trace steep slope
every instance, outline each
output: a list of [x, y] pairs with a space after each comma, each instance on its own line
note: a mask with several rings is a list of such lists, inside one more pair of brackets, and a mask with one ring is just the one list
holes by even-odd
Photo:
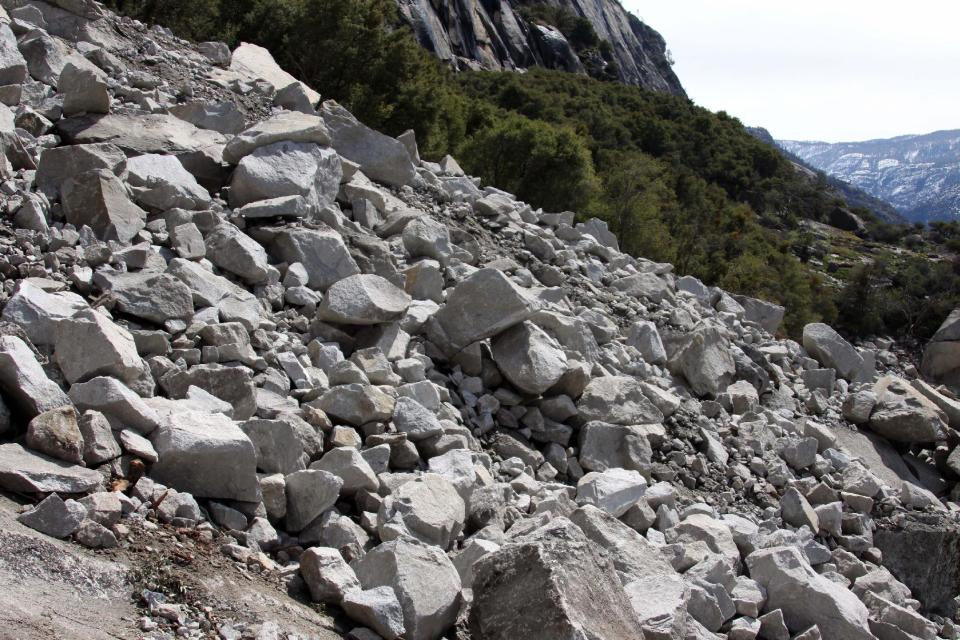
[[[546, 4], [511, 0], [457, 0], [439, 3], [428, 0], [397, 0], [400, 13], [413, 29], [420, 44], [441, 58], [460, 68], [480, 68], [490, 70], [515, 70], [538, 66], [586, 74], [588, 65], [595, 63], [605, 66], [622, 82], [681, 96], [685, 93], [668, 60], [665, 41], [657, 32], [624, 9], [617, 0], [552, 0]], [[523, 8], [536, 4], [547, 5], [589, 21], [601, 41], [609, 43], [606, 62], [593, 52], [590, 60], [582, 61], [559, 27], [544, 21], [524, 18]]]
[[960, 129], [923, 134], [857, 142], [834, 143], [780, 140], [778, 144], [816, 168], [852, 184], [893, 205], [908, 219], [914, 221], [951, 220], [960, 219]]
[[801, 343], [777, 338], [784, 308], [710, 287], [666, 264], [623, 254], [604, 223], [537, 209], [464, 173], [453, 158], [424, 162], [410, 133], [396, 139], [365, 126], [334, 100], [319, 104], [259, 46], [181, 41], [162, 29], [109, 14], [89, 0], [0, 0], [0, 43], [16, 109], [0, 104], [0, 166], [7, 202], [0, 228], [0, 573], [17, 606], [0, 609], [3, 637], [72, 637], [44, 619], [84, 626], [94, 616], [110, 637], [134, 637], [133, 619], [145, 638], [476, 638], [708, 638], [727, 628], [729, 637], [813, 637], [877, 640], [906, 627], [922, 638], [952, 638], [960, 571], [955, 401], [917, 380], [906, 356], [888, 340], [853, 346], [823, 323], [806, 326]]
[[[827, 187], [832, 190], [852, 208], [864, 208], [869, 210], [880, 220], [891, 223], [902, 223], [906, 221], [897, 209], [887, 202], [868, 193], [862, 189], [846, 181], [827, 174]], [[766, 128], [758, 127], [748, 127], [747, 131], [756, 138], [776, 148], [782, 153], [802, 171], [809, 174], [816, 174], [820, 170], [814, 167], [795, 154], [780, 146]]]

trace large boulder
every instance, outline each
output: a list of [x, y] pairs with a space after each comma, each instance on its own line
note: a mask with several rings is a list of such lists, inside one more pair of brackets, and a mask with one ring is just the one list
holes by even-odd
[[131, 429], [143, 435], [151, 433], [160, 425], [161, 420], [160, 415], [135, 393], [115, 378], [102, 376], [94, 378], [86, 382], [72, 385], [69, 394], [70, 399], [80, 412], [91, 410], [104, 414], [116, 430]]
[[0, 27], [0, 85], [19, 85], [27, 78], [27, 66], [26, 61], [18, 48], [16, 37], [7, 22], [1, 22]]
[[145, 374], [145, 368], [139, 355], [132, 335], [125, 329], [117, 325], [104, 315], [91, 309], [84, 309], [71, 318], [58, 322], [56, 330], [55, 357], [68, 383], [82, 382], [97, 376], [112, 376], [129, 383]]
[[484, 268], [473, 273], [458, 283], [448, 295], [446, 303], [434, 316], [447, 341], [454, 350], [459, 350], [473, 343], [493, 336], [530, 318], [537, 310], [539, 305], [531, 294], [522, 289], [500, 271], [492, 268]]
[[241, 207], [253, 202], [287, 196], [302, 196], [312, 205], [318, 208], [331, 204], [336, 197], [342, 177], [342, 168], [340, 159], [336, 152], [313, 143], [302, 143], [283, 141], [260, 147], [242, 159], [233, 174], [230, 191], [230, 202], [233, 207]]
[[245, 420], [251, 418], [257, 410], [256, 394], [250, 370], [243, 367], [230, 367], [217, 364], [196, 365], [185, 371], [174, 372], [161, 379], [161, 384], [172, 398], [186, 398], [190, 387], [197, 387], [230, 404], [234, 409], [233, 417], [237, 420]]
[[28, 447], [43, 454], [75, 464], [83, 465], [84, 440], [79, 428], [74, 408], [68, 405], [42, 413], [32, 419], [28, 426], [25, 441]]
[[87, 224], [101, 240], [114, 240], [125, 243], [131, 241], [146, 225], [146, 212], [131, 201], [122, 182], [112, 172], [102, 169], [95, 169], [78, 175], [62, 184], [62, 208], [67, 221], [78, 228]]
[[230, 67], [231, 71], [248, 81], [264, 80], [270, 83], [277, 92], [293, 83], [299, 83], [313, 105], [317, 104], [322, 96], [304, 83], [300, 82], [292, 75], [281, 68], [276, 62], [268, 50], [255, 44], [241, 43], [232, 53]]
[[960, 308], [952, 311], [938, 329], [925, 348], [921, 365], [921, 372], [926, 376], [934, 380], [960, 389]]
[[671, 294], [671, 287], [665, 280], [654, 273], [641, 272], [615, 281], [611, 284], [612, 288], [626, 295], [638, 298], [646, 298], [658, 304]]
[[330, 146], [330, 134], [322, 119], [316, 116], [292, 111], [283, 111], [255, 124], [241, 132], [229, 141], [224, 149], [223, 155], [224, 161], [236, 165], [245, 157], [259, 148], [279, 142], [314, 143], [323, 146]]
[[18, 337], [0, 334], [0, 388], [6, 397], [15, 403], [25, 417], [31, 418], [46, 411], [72, 404], [70, 400], [61, 388], [48, 378], [30, 347]]
[[651, 423], [661, 423], [664, 418], [663, 414], [645, 395], [642, 384], [635, 378], [623, 376], [605, 376], [592, 379], [583, 392], [577, 404], [577, 408], [581, 417], [585, 420], [620, 425], [635, 425]]
[[334, 387], [325, 393], [317, 402], [317, 406], [330, 416], [353, 425], [359, 426], [371, 422], [381, 422], [388, 421], [393, 416], [396, 399], [378, 388], [374, 386], [356, 383]]
[[151, 477], [166, 485], [198, 497], [254, 502], [261, 500], [256, 471], [256, 453], [251, 441], [238, 425], [224, 415], [185, 410], [177, 412], [151, 435], [151, 440], [159, 459], [151, 468]]
[[59, 322], [73, 316], [78, 312], [88, 308], [88, 303], [80, 296], [69, 291], [50, 293], [26, 280], [20, 280], [12, 297], [8, 300], [1, 317], [4, 321], [16, 323], [23, 329], [29, 339], [36, 345], [53, 345], [56, 338], [56, 327]]
[[325, 291], [333, 284], [345, 278], [359, 274], [360, 269], [347, 248], [340, 233], [324, 228], [319, 229], [295, 228], [286, 228], [275, 235], [270, 245], [271, 253], [289, 264], [300, 263], [306, 268], [309, 288]]
[[98, 271], [94, 276], [94, 283], [102, 290], [110, 293], [117, 303], [117, 310], [130, 315], [159, 324], [174, 319], [185, 319], [194, 313], [193, 296], [189, 288], [182, 282], [171, 275], [149, 271], [131, 272], [126, 273]]
[[378, 527], [382, 541], [408, 534], [428, 544], [440, 547], [445, 550], [450, 549], [463, 529], [466, 516], [465, 505], [455, 486], [445, 477], [432, 473], [427, 473], [414, 480], [405, 483], [383, 501], [378, 517]]
[[406, 632], [403, 637], [412, 640], [437, 640], [455, 624], [460, 606], [461, 581], [456, 569], [448, 557], [439, 548], [406, 539], [397, 539], [377, 546], [352, 564], [363, 588], [367, 590], [385, 586], [392, 588], [401, 604]]
[[548, 334], [531, 322], [524, 322], [505, 331], [494, 338], [491, 345], [494, 360], [502, 373], [515, 387], [528, 394], [540, 395], [555, 385], [567, 370], [567, 359], [563, 351]]
[[286, 509], [285, 528], [292, 533], [300, 532], [333, 506], [338, 499], [343, 482], [341, 478], [329, 472], [316, 469], [306, 469], [285, 476]]
[[856, 380], [858, 374], [864, 367], [864, 362], [862, 357], [853, 346], [828, 325], [821, 323], [813, 323], [805, 326], [803, 330], [803, 345], [809, 354], [825, 367], [836, 369], [838, 375], [850, 381]]
[[334, 101], [326, 101], [322, 106], [321, 115], [329, 130], [332, 145], [338, 154], [358, 164], [365, 175], [374, 180], [395, 187], [400, 187], [411, 183], [416, 175], [415, 168], [404, 145], [395, 139], [366, 127], [345, 109]]
[[265, 282], [269, 274], [269, 269], [267, 253], [262, 246], [235, 226], [225, 222], [218, 225], [208, 233], [205, 240], [206, 254], [214, 264], [251, 284], [259, 284]]
[[340, 324], [357, 325], [370, 325], [383, 323], [398, 319], [406, 311], [412, 300], [406, 292], [381, 276], [370, 274], [356, 274], [338, 281], [328, 289], [317, 311], [317, 317], [323, 320]]
[[686, 604], [689, 597], [689, 589], [683, 579], [659, 550], [641, 535], [613, 516], [593, 506], [584, 506], [572, 513], [570, 518], [584, 533], [588, 539], [609, 553], [614, 566], [621, 576], [621, 581], [639, 622], [644, 629], [645, 637], [675, 637], [684, 631], [686, 618]]
[[[955, 521], [937, 513], [921, 514], [914, 513], [895, 523], [884, 522], [874, 534], [875, 545], [882, 553], [884, 567], [909, 588], [913, 597], [920, 601], [923, 610], [949, 617], [956, 615], [957, 609], [956, 595], [960, 590], [960, 527]], [[928, 550], [928, 553], [918, 553], [918, 550]]]
[[513, 640], [519, 638], [589, 638], [593, 640], [614, 640], [645, 637], [628, 598], [622, 587], [610, 558], [574, 524], [565, 518], [558, 518], [551, 523], [513, 541], [481, 559], [474, 567], [474, 600], [470, 615], [470, 628], [474, 637], [490, 640]]
[[164, 211], [175, 208], [188, 209], [202, 209], [210, 205], [211, 199], [209, 192], [197, 182], [194, 176], [185, 169], [180, 160], [173, 155], [145, 154], [128, 160], [127, 165], [129, 176], [128, 180], [130, 185], [136, 188], [136, 199], [140, 204], [153, 210]]
[[715, 397], [731, 384], [736, 374], [736, 363], [730, 349], [730, 344], [720, 328], [712, 325], [704, 325], [699, 327], [687, 337], [685, 343], [674, 353], [669, 362], [670, 370], [676, 374], [682, 374], [696, 394], [700, 396]]
[[131, 156], [146, 154], [175, 155], [186, 169], [208, 188], [222, 186], [224, 178], [222, 162], [222, 151], [227, 139], [217, 132], [198, 128], [172, 115], [164, 114], [112, 114], [104, 116], [77, 116], [60, 120], [57, 124], [57, 130], [69, 144], [111, 143]]
[[76, 144], [44, 149], [41, 154], [36, 176], [36, 183], [39, 189], [50, 198], [59, 198], [62, 185], [72, 177], [94, 170], [106, 170], [119, 177], [124, 177], [126, 169], [126, 157], [122, 150], [115, 145], [107, 143], [96, 143], [92, 144]]
[[80, 113], [95, 113], [104, 114], [110, 112], [110, 95], [105, 74], [98, 69], [87, 67], [79, 67], [71, 62], [67, 62], [60, 73], [58, 90], [63, 96], [63, 112], [66, 117]]
[[938, 406], [904, 380], [895, 376], [888, 375], [881, 378], [875, 385], [873, 390], [877, 401], [868, 423], [870, 429], [889, 440], [910, 443], [926, 443], [933, 442], [941, 438], [946, 427], [947, 416]]
[[103, 476], [97, 471], [45, 456], [31, 451], [16, 443], [0, 444], [0, 488], [9, 491], [23, 493], [51, 493], [74, 494], [86, 493], [94, 490], [103, 483]]
[[733, 295], [733, 298], [743, 307], [745, 312], [744, 317], [745, 319], [758, 325], [771, 334], [775, 334], [784, 319], [785, 311], [785, 307], [762, 300], [742, 295]]
[[804, 557], [802, 551], [795, 547], [774, 547], [755, 551], [747, 557], [750, 577], [766, 589], [768, 596], [764, 611], [781, 610], [787, 626], [792, 633], [800, 633], [814, 625], [818, 626], [824, 638], [842, 638], [846, 640], [876, 640], [868, 628], [868, 609], [853, 593], [842, 586], [816, 573]]

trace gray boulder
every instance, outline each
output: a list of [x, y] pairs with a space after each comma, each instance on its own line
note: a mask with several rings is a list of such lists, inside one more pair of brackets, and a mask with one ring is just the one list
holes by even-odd
[[702, 396], [715, 397], [729, 386], [736, 373], [736, 363], [730, 350], [729, 342], [720, 329], [711, 325], [706, 325], [697, 328], [671, 358], [669, 364], [670, 370], [676, 374], [682, 374], [697, 395]]
[[581, 505], [591, 505], [599, 508], [615, 517], [622, 516], [642, 499], [647, 487], [647, 482], [638, 472], [619, 468], [613, 468], [600, 472], [590, 472], [583, 476], [577, 483], [576, 502]]
[[938, 406], [903, 379], [888, 375], [881, 378], [875, 385], [873, 391], [877, 402], [870, 416], [868, 424], [871, 430], [890, 440], [898, 442], [917, 443], [933, 442], [939, 439], [946, 428], [947, 416]]
[[71, 385], [69, 398], [80, 412], [95, 411], [102, 413], [111, 421], [111, 425], [117, 429], [131, 428], [144, 436], [152, 432], [159, 426], [161, 420], [160, 415], [141, 398], [121, 382], [111, 377], [97, 377], [83, 383]]
[[493, 336], [530, 318], [537, 310], [539, 305], [533, 297], [496, 269], [486, 268], [478, 270], [464, 279], [448, 294], [447, 301], [434, 316], [446, 339], [454, 350], [459, 350], [473, 343]]
[[360, 123], [354, 116], [334, 101], [327, 101], [322, 104], [320, 115], [330, 131], [331, 144], [338, 154], [358, 164], [365, 175], [374, 180], [395, 187], [400, 187], [411, 183], [417, 173], [404, 145], [397, 140], [373, 130]]
[[340, 604], [349, 617], [360, 624], [370, 628], [385, 640], [394, 640], [403, 634], [405, 630], [403, 611], [402, 607], [393, 589], [389, 585], [366, 590], [356, 590], [346, 593]]
[[330, 134], [323, 120], [317, 116], [291, 111], [283, 111], [255, 124], [241, 132], [229, 141], [223, 151], [223, 160], [231, 164], [236, 164], [259, 148], [280, 142], [313, 143], [323, 146], [331, 146]]
[[214, 102], [193, 101], [182, 104], [174, 105], [168, 109], [171, 114], [201, 129], [211, 130], [224, 134], [238, 134], [245, 128], [246, 122], [243, 114], [232, 101]]
[[644, 360], [650, 364], [661, 365], [667, 363], [667, 357], [661, 337], [654, 322], [646, 320], [636, 321], [631, 325], [627, 335], [627, 345], [635, 347], [640, 353]]
[[440, 475], [428, 473], [402, 485], [392, 494], [385, 499], [378, 514], [378, 529], [382, 540], [388, 540], [396, 537], [405, 532], [426, 543], [446, 550], [450, 549], [463, 529], [466, 517], [465, 504], [452, 482]]
[[753, 552], [746, 558], [751, 578], [767, 590], [768, 597], [764, 612], [781, 609], [787, 626], [792, 633], [799, 633], [816, 624], [825, 637], [855, 640], [875, 640], [868, 626], [868, 611], [865, 605], [851, 592], [842, 586], [816, 573], [803, 556], [802, 552], [794, 547], [774, 547]]
[[328, 547], [310, 547], [300, 557], [300, 572], [310, 591], [313, 602], [338, 603], [351, 591], [360, 591], [360, 583], [353, 570], [345, 561], [339, 551]]
[[663, 414], [646, 396], [640, 381], [635, 378], [623, 376], [606, 376], [595, 378], [590, 381], [577, 403], [577, 408], [583, 420], [622, 425], [635, 425], [649, 423], [661, 423], [664, 418]]
[[265, 282], [269, 274], [268, 255], [261, 245], [230, 223], [221, 223], [208, 233], [205, 240], [207, 257], [217, 266], [237, 276], [251, 284], [259, 284]]
[[371, 422], [384, 422], [389, 420], [394, 414], [395, 399], [378, 388], [374, 386], [356, 383], [334, 387], [327, 392], [317, 401], [317, 406], [330, 416], [346, 422], [353, 425], [358, 426]]
[[614, 640], [645, 637], [609, 557], [575, 525], [565, 518], [558, 518], [543, 527], [513, 541], [481, 559], [474, 567], [474, 599], [469, 621], [472, 635], [487, 640], [512, 640], [518, 638], [590, 638], [594, 640]]
[[254, 502], [261, 500], [256, 471], [256, 454], [252, 442], [233, 421], [221, 414], [207, 414], [188, 410], [177, 412], [151, 435], [151, 440], [160, 460], [151, 467], [151, 477], [166, 485], [199, 497]]
[[828, 325], [821, 323], [813, 323], [805, 326], [803, 330], [803, 345], [809, 354], [824, 366], [835, 369], [838, 375], [852, 382], [864, 366], [863, 359], [854, 347]]
[[106, 170], [119, 177], [125, 176], [126, 166], [126, 157], [120, 147], [107, 143], [77, 144], [44, 149], [41, 154], [36, 176], [36, 183], [39, 189], [50, 198], [59, 198], [61, 187], [69, 178], [94, 170]]
[[368, 590], [380, 587], [391, 587], [400, 603], [403, 613], [405, 633], [404, 637], [410, 640], [437, 640], [455, 624], [460, 606], [461, 581], [450, 559], [438, 548], [399, 538], [379, 545], [351, 565], [354, 569], [364, 589]]
[[785, 313], [785, 307], [762, 300], [741, 295], [733, 295], [732, 297], [743, 307], [745, 319], [758, 325], [770, 334], [775, 334], [782, 323]]
[[249, 437], [255, 448], [257, 464], [257, 468], [263, 473], [279, 473], [288, 474], [304, 469], [304, 453], [298, 432], [294, 427], [291, 421], [279, 419], [275, 420], [251, 419], [241, 425], [242, 430]]
[[103, 476], [94, 470], [71, 464], [31, 451], [16, 443], [0, 444], [0, 488], [9, 491], [24, 493], [52, 493], [75, 494], [91, 492], [103, 483]]
[[389, 322], [399, 318], [411, 303], [411, 298], [407, 293], [384, 278], [371, 274], [358, 274], [339, 280], [328, 289], [322, 303], [317, 309], [317, 317], [326, 321], [352, 325], [369, 325]]
[[528, 394], [540, 395], [555, 385], [567, 370], [567, 358], [563, 351], [549, 335], [531, 322], [524, 322], [505, 331], [494, 338], [491, 345], [494, 360], [502, 373], [515, 387]]
[[68, 291], [49, 293], [25, 280], [21, 280], [3, 310], [2, 317], [4, 321], [16, 323], [23, 329], [29, 339], [36, 345], [53, 345], [56, 337], [56, 326], [60, 321], [71, 317], [78, 312], [89, 307], [81, 296]]
[[122, 182], [110, 171], [102, 169], [95, 169], [76, 175], [61, 185], [61, 198], [63, 211], [67, 221], [78, 228], [84, 225], [89, 226], [101, 240], [114, 240], [124, 243], [130, 242], [146, 225], [146, 212], [131, 201]]
[[61, 539], [67, 537], [76, 531], [87, 515], [87, 509], [81, 504], [73, 500], [64, 501], [54, 492], [30, 510], [20, 514], [16, 519], [22, 524], [52, 537]]
[[378, 491], [380, 484], [376, 475], [368, 463], [357, 449], [350, 447], [338, 447], [330, 450], [319, 460], [310, 465], [310, 469], [317, 469], [329, 472], [339, 477], [343, 481], [341, 492], [345, 495], [353, 495], [360, 491]]
[[71, 401], [59, 386], [49, 379], [31, 349], [18, 337], [7, 335], [0, 335], [0, 386], [6, 397], [14, 402], [27, 418], [31, 418], [46, 411], [69, 405]]
[[192, 367], [185, 371], [177, 371], [166, 376], [161, 380], [161, 384], [172, 398], [186, 398], [190, 387], [198, 387], [229, 404], [234, 408], [233, 417], [237, 420], [247, 420], [255, 414], [257, 409], [255, 388], [250, 370], [243, 367], [230, 367], [217, 364], [207, 364]]
[[359, 274], [360, 270], [346, 247], [340, 234], [329, 229], [288, 228], [275, 235], [271, 244], [271, 253], [288, 264], [301, 263], [306, 269], [310, 288], [324, 291], [340, 280]]
[[233, 174], [230, 191], [230, 202], [233, 207], [241, 207], [253, 202], [285, 196], [302, 196], [312, 205], [319, 209], [333, 202], [337, 194], [342, 176], [342, 168], [339, 156], [333, 150], [311, 143], [277, 142], [257, 149], [242, 159]]
[[178, 208], [190, 210], [207, 208], [211, 201], [209, 192], [197, 182], [193, 175], [184, 168], [180, 160], [174, 156], [154, 154], [145, 154], [128, 160], [129, 184], [136, 188], [136, 199], [143, 206], [160, 211]]
[[120, 457], [123, 453], [113, 433], [110, 423], [102, 413], [95, 411], [85, 411], [78, 421], [78, 425], [84, 442], [83, 459], [88, 466], [95, 466], [107, 461]]
[[57, 323], [55, 335], [55, 357], [67, 381], [71, 383], [82, 382], [98, 376], [112, 376], [129, 383], [144, 375], [144, 367], [132, 335], [125, 329], [115, 324], [104, 315], [91, 309], [87, 309]]
[[72, 63], [68, 62], [60, 72], [58, 90], [63, 96], [63, 112], [66, 117], [80, 113], [95, 113], [104, 114], [110, 112], [110, 96], [105, 75], [97, 69], [87, 67], [81, 68]]
[[27, 66], [26, 61], [18, 49], [17, 40], [8, 23], [4, 22], [0, 24], [0, 85], [19, 85], [27, 78]]
[[315, 469], [308, 469], [290, 474], [285, 477], [287, 504], [285, 525], [287, 530], [293, 533], [301, 531], [335, 504], [339, 496], [343, 481], [332, 473]]
[[116, 299], [118, 311], [161, 325], [168, 320], [188, 318], [194, 313], [193, 296], [188, 287], [172, 275], [147, 271], [122, 273], [108, 273], [101, 271], [95, 274], [93, 282], [103, 290], [108, 292]]

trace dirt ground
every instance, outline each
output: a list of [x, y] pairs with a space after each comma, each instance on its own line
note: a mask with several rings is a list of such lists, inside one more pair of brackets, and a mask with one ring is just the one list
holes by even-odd
[[91, 551], [69, 541], [59, 541], [27, 528], [16, 521], [20, 503], [0, 493], [0, 640], [93, 640], [161, 637], [175, 628], [154, 617], [162, 626], [149, 632], [141, 631], [139, 621], [148, 611], [142, 595], [145, 589], [164, 594], [167, 603], [184, 605], [188, 620], [200, 623], [206, 637], [217, 638], [223, 629], [237, 633], [237, 638], [293, 638], [325, 640], [340, 639], [349, 627], [340, 626], [328, 615], [297, 593], [290, 595], [281, 571], [258, 571], [259, 566], [240, 565], [221, 553], [222, 540], [207, 539], [193, 530], [177, 530], [163, 526], [153, 532], [136, 527], [117, 550]]

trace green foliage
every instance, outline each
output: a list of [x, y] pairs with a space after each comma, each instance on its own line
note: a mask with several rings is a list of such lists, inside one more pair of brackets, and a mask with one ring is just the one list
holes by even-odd
[[515, 194], [520, 198], [551, 210], [582, 209], [590, 202], [596, 190], [596, 180], [590, 154], [583, 140], [572, 129], [508, 114], [477, 130], [459, 150], [465, 170], [486, 177], [491, 183]]

